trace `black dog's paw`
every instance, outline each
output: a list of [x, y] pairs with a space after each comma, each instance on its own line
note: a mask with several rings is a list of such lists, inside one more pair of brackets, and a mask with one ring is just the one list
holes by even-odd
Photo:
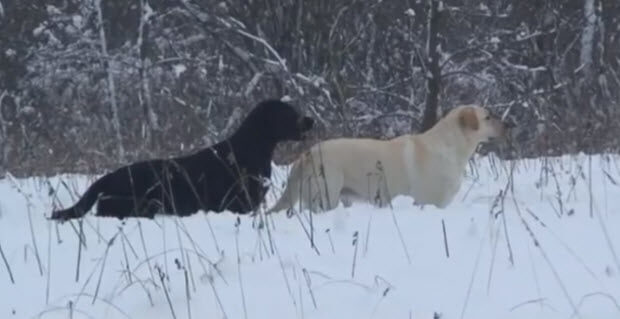
[[294, 216], [295, 212], [292, 208], [290, 208], [286, 210], [286, 214], [287, 218], [290, 218]]

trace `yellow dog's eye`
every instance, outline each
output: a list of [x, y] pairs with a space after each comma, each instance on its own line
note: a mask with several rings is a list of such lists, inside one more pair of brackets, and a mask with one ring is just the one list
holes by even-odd
[[490, 118], [490, 115], [487, 115], [485, 118], [485, 120], [490, 120], [491, 116]]

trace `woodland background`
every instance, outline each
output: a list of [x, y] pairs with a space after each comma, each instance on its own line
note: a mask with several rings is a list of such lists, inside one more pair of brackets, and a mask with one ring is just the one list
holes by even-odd
[[[497, 150], [501, 158], [536, 157], [578, 152], [595, 153], [617, 151], [620, 126], [620, 0], [443, 0], [218, 0], [0, 0], [0, 173], [9, 171], [18, 176], [47, 175], [65, 172], [97, 173], [139, 159], [180, 155], [227, 137], [249, 109], [263, 98], [287, 96], [304, 111], [319, 120], [313, 141], [338, 136], [360, 136], [388, 138], [404, 133], [421, 131], [433, 124], [437, 116], [459, 103], [481, 103], [518, 124], [510, 144]], [[281, 146], [276, 161], [286, 162], [312, 141]]]

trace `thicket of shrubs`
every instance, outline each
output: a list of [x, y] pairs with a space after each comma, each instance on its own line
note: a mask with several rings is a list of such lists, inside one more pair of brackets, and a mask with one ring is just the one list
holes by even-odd
[[[197, 1], [147, 0], [111, 1], [43, 0], [0, 1], [0, 142], [0, 169], [20, 176], [74, 172], [98, 172], [129, 161], [158, 156], [172, 156], [211, 144], [229, 134], [245, 114], [259, 99], [286, 96], [321, 123], [314, 139], [338, 136], [364, 136], [387, 138], [422, 129], [426, 108], [438, 114], [459, 103], [480, 103], [510, 117], [518, 125], [511, 146], [500, 151], [503, 157], [528, 157], [568, 153], [614, 151], [618, 148], [620, 73], [620, 1], [585, 0], [552, 1], [482, 0], [365, 1], [353, 0]], [[285, 162], [306, 145], [284, 145], [278, 152], [276, 161]]]

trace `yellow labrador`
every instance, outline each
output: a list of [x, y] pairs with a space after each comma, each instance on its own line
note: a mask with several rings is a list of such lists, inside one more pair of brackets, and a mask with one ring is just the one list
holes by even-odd
[[[431, 204], [443, 209], [450, 203], [460, 187], [466, 164], [475, 151], [479, 143], [505, 135], [506, 126], [501, 120], [491, 116], [488, 110], [474, 105], [465, 105], [453, 109], [433, 127], [425, 133], [416, 135], [403, 135], [390, 140], [360, 139], [344, 138], [328, 140], [317, 144], [294, 162], [286, 187], [280, 199], [268, 212], [272, 212], [299, 207], [313, 211], [325, 211], [335, 208], [340, 200], [354, 199], [367, 201], [380, 206], [388, 204], [396, 195], [409, 195], [419, 204]], [[301, 206], [294, 205], [301, 199]]]

